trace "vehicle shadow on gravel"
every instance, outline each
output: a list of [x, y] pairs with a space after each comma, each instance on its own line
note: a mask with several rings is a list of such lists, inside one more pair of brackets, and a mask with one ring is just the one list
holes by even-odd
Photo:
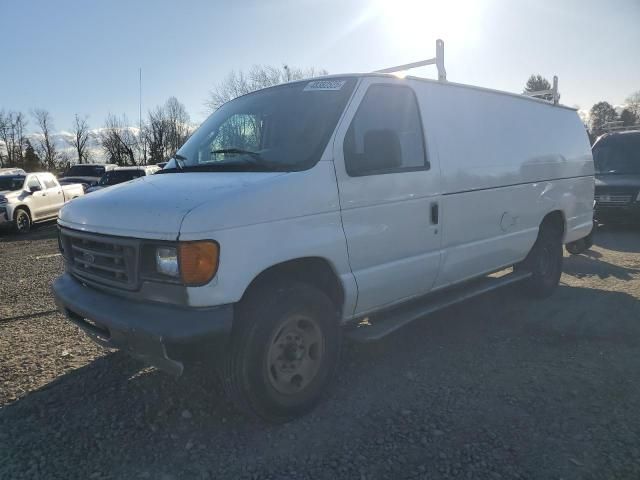
[[[122, 353], [110, 353], [62, 377], [0, 410], [0, 449], [12, 460], [0, 468], [14, 469], [31, 477], [69, 473], [69, 465], [85, 465], [82, 470], [73, 470], [78, 478], [161, 478], [164, 471], [172, 472], [173, 478], [236, 478], [251, 465], [259, 473], [263, 467], [284, 471], [291, 458], [304, 458], [308, 465], [323, 464], [323, 458], [345, 459], [345, 468], [369, 469], [375, 479], [377, 457], [344, 453], [345, 445], [361, 445], [364, 452], [401, 442], [406, 463], [416, 466], [438, 450], [457, 457], [471, 437], [482, 443], [512, 433], [510, 429], [553, 428], [544, 404], [527, 404], [525, 417], [508, 392], [524, 392], [532, 388], [550, 389], [562, 396], [572, 391], [587, 393], [584, 381], [573, 373], [562, 379], [556, 365], [566, 354], [566, 346], [595, 342], [616, 347], [638, 343], [640, 324], [630, 313], [638, 300], [626, 293], [562, 286], [551, 299], [535, 302], [521, 297], [514, 287], [495, 292], [420, 320], [377, 343], [361, 345], [346, 343], [336, 386], [312, 414], [285, 426], [268, 426], [240, 416], [223, 399], [216, 381], [206, 366], [178, 379], [146, 367]], [[530, 439], [531, 454], [520, 456], [497, 443], [493, 446], [524, 474], [537, 467], [534, 458], [549, 448], [544, 435], [539, 444]], [[523, 373], [522, 361], [541, 364], [549, 374], [532, 378]], [[576, 401], [569, 407], [571, 416], [588, 415]], [[444, 458], [437, 456], [425, 464], [440, 468]], [[589, 368], [590, 380], [599, 373], [597, 368]], [[260, 456], [270, 467], [256, 463]], [[320, 452], [315, 460], [308, 452]]]
[[563, 273], [579, 278], [594, 276], [604, 279], [611, 277], [627, 281], [634, 280], [634, 275], [640, 274], [640, 269], [617, 265], [598, 259], [596, 255], [599, 252], [586, 252], [586, 254], [578, 255], [573, 255], [564, 259], [563, 269]]
[[598, 246], [609, 250], [630, 253], [640, 253], [640, 225], [634, 225], [630, 224], [624, 225], [605, 225], [599, 226], [594, 236], [594, 244]]
[[57, 224], [55, 220], [53, 221], [49, 221], [34, 225], [29, 233], [20, 235], [16, 234], [9, 229], [5, 228], [0, 229], [0, 243], [7, 243], [52, 239], [56, 238], [57, 234]]

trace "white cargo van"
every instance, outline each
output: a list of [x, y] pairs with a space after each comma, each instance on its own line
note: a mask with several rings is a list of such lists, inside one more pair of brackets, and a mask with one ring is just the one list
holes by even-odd
[[[160, 173], [83, 197], [64, 207], [59, 220], [60, 240], [67, 271], [52, 284], [59, 307], [98, 343], [123, 349], [168, 372], [181, 375], [189, 353], [197, 346], [221, 354], [218, 365], [226, 388], [239, 407], [272, 421], [283, 421], [309, 410], [320, 397], [337, 365], [343, 333], [362, 341], [374, 340], [427, 313], [494, 288], [518, 281], [534, 298], [552, 294], [562, 273], [562, 245], [586, 236], [592, 228], [594, 166], [586, 132], [574, 109], [523, 96], [447, 82], [441, 67], [439, 81], [382, 74], [338, 75], [289, 83], [248, 94], [227, 103], [209, 117]], [[486, 276], [509, 267], [514, 271], [498, 278]]]

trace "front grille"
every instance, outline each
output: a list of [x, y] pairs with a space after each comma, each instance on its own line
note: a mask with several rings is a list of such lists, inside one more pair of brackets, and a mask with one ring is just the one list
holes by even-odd
[[603, 206], [611, 206], [624, 205], [629, 204], [632, 200], [632, 195], [614, 194], [596, 194], [595, 199], [597, 204]]
[[60, 229], [60, 242], [64, 257], [72, 274], [84, 280], [113, 287], [131, 290], [136, 289], [138, 284], [137, 273], [139, 244], [137, 240], [74, 231], [67, 229]]

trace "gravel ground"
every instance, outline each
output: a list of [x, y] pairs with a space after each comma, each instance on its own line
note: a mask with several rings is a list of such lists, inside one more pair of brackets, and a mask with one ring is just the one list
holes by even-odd
[[380, 342], [367, 346], [347, 344], [338, 380], [324, 402], [309, 416], [278, 428], [248, 421], [224, 402], [206, 368], [176, 380], [117, 353], [93, 345], [54, 310], [48, 284], [63, 270], [52, 225], [41, 227], [25, 238], [0, 235], [0, 478], [95, 479], [117, 478], [186, 479], [228, 478], [487, 479], [640, 479], [640, 230], [600, 230], [595, 247], [585, 256], [566, 258], [561, 287], [551, 299], [535, 302], [522, 298], [513, 289], [497, 292], [455, 307], [410, 326]]

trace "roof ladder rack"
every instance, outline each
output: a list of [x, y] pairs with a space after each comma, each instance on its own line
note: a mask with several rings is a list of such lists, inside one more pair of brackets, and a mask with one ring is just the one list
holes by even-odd
[[[557, 105], [560, 97], [558, 91], [558, 77], [554, 75], [553, 80], [553, 85], [551, 89], [531, 92], [524, 92], [523, 95], [533, 97], [539, 97], [543, 95], [552, 95], [552, 100], [549, 100], [555, 105]], [[547, 99], [541, 98], [545, 101]]]
[[444, 64], [444, 44], [443, 40], [439, 39], [436, 42], [436, 57], [430, 59], [378, 70], [373, 73], [391, 73], [404, 71], [415, 68], [427, 65], [436, 65], [438, 72], [438, 81], [446, 81], [446, 72]]

